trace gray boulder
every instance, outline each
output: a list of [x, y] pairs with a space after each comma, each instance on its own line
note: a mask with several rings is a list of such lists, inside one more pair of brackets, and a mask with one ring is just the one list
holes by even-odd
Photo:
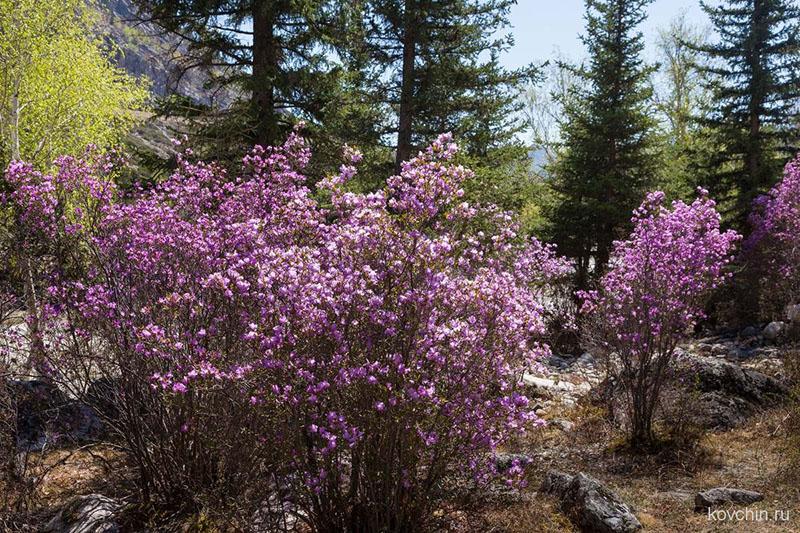
[[694, 412], [693, 422], [704, 429], [729, 429], [742, 425], [753, 412], [753, 406], [740, 398], [728, 396], [718, 391], [704, 392], [697, 397]]
[[541, 484], [540, 491], [544, 493], [560, 497], [563, 497], [572, 481], [573, 481], [573, 476], [559, 471], [552, 470], [547, 472]]
[[706, 429], [730, 429], [741, 425], [751, 416], [763, 409], [776, 405], [788, 397], [789, 393], [788, 388], [781, 382], [760, 372], [742, 367], [736, 363], [713, 357], [706, 357], [684, 353], [676, 360], [677, 368], [666, 389], [665, 396], [685, 397], [687, 402], [680, 408], [689, 421], [699, 427]]
[[118, 533], [121, 529], [116, 519], [122, 505], [115, 500], [99, 494], [92, 494], [76, 497], [67, 503], [46, 526], [44, 531], [48, 533]]
[[788, 393], [787, 388], [780, 382], [762, 373], [748, 369], [744, 369], [739, 365], [723, 360], [698, 357], [688, 358], [688, 370], [696, 376], [696, 382], [701, 392], [712, 392], [717, 391], [723, 394], [740, 398], [755, 404], [762, 405], [770, 404], [783, 397]]
[[10, 388], [17, 413], [17, 447], [22, 450], [41, 450], [44, 446], [60, 445], [66, 443], [83, 442], [93, 440], [99, 436], [103, 425], [94, 411], [83, 403], [70, 399], [53, 383], [43, 380], [20, 380], [9, 382]]
[[786, 330], [786, 323], [779, 321], [773, 321], [766, 325], [762, 333], [765, 340], [773, 341], [773, 342], [779, 339], [783, 335]]
[[695, 497], [695, 511], [704, 511], [711, 508], [729, 504], [735, 504], [744, 505], [754, 503], [763, 500], [763, 495], [757, 492], [748, 490], [733, 488], [719, 487], [700, 492]]
[[741, 339], [746, 339], [759, 336], [759, 331], [757, 327], [753, 326], [749, 326], [742, 329], [739, 335]]
[[685, 376], [683, 381], [692, 385], [699, 394], [695, 404], [690, 407], [695, 423], [704, 428], [711, 429], [729, 429], [740, 425], [750, 416], [760, 409], [774, 405], [788, 396], [788, 389], [784, 384], [773, 378], [764, 374], [721, 359], [692, 356], [683, 357], [681, 373]]
[[552, 471], [547, 474], [540, 491], [556, 496], [560, 499], [562, 509], [576, 524], [582, 531], [596, 533], [628, 533], [636, 531], [642, 527], [631, 508], [626, 504], [614, 493], [605, 487], [596, 479], [583, 473], [572, 476], [559, 472]]

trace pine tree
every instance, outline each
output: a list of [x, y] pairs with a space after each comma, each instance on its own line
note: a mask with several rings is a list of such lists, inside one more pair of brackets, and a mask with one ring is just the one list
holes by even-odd
[[[247, 101], [231, 107], [230, 112], [211, 120], [218, 128], [210, 130], [212, 135], [234, 134], [248, 144], [270, 145], [280, 141], [295, 121], [302, 119], [311, 123], [320, 122], [331, 93], [336, 91], [339, 72], [331, 62], [329, 33], [333, 30], [335, 19], [332, 14], [332, 2], [325, 0], [135, 0], [140, 9], [141, 17], [180, 37], [185, 45], [182, 61], [184, 68], [200, 68], [213, 72], [213, 80], [217, 87], [229, 87], [246, 96]], [[232, 122], [219, 119], [233, 118]]]
[[645, 9], [651, 0], [586, 0], [586, 33], [582, 39], [589, 52], [589, 64], [575, 70], [583, 82], [575, 85], [572, 94], [565, 99], [566, 120], [561, 135], [563, 142], [562, 152], [552, 170], [555, 177], [553, 186], [560, 200], [549, 209], [550, 237], [558, 244], [560, 252], [576, 259], [578, 287], [586, 287], [590, 274], [601, 272], [607, 264], [613, 242], [628, 225], [632, 209], [639, 203], [643, 190], [652, 178], [655, 168], [653, 129], [655, 124], [649, 104], [652, 92], [648, 78], [654, 70], [640, 58], [644, 45], [642, 34], [635, 29], [646, 18]]
[[710, 189], [724, 201], [729, 219], [741, 230], [746, 230], [746, 218], [754, 198], [765, 191], [779, 178], [782, 166], [794, 152], [797, 139], [796, 117], [800, 94], [800, 10], [794, 0], [726, 0], [724, 4], [713, 6], [701, 3], [718, 34], [718, 42], [696, 47], [708, 59], [701, 67], [710, 80], [709, 89], [713, 91], [715, 108], [700, 121], [715, 133], [714, 139], [719, 147], [704, 165], [711, 173], [706, 177]]
[[533, 79], [536, 71], [531, 67], [508, 71], [500, 65], [499, 55], [513, 43], [510, 36], [497, 36], [509, 24], [508, 13], [517, 0], [363, 0], [362, 39], [354, 44], [368, 60], [364, 65], [368, 73], [364, 90], [372, 101], [379, 102], [390, 111], [380, 133], [384, 141], [396, 147], [395, 164], [396, 168], [439, 133], [450, 131], [465, 145], [467, 154], [486, 157], [490, 151], [516, 145], [516, 149], [502, 159], [525, 159], [525, 148], [514, 139], [523, 126], [517, 117], [521, 107], [520, 93], [521, 85]]

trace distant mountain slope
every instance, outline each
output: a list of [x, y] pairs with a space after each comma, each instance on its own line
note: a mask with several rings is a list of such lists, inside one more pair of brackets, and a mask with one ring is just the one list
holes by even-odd
[[131, 0], [99, 0], [103, 26], [101, 29], [121, 51], [114, 60], [130, 74], [139, 77], [143, 76], [151, 80], [153, 94], [157, 96], [165, 96], [176, 93], [188, 97], [200, 104], [226, 106], [230, 104], [234, 96], [230, 90], [216, 92], [206, 86], [209, 79], [208, 75], [197, 69], [190, 70], [181, 76], [181, 69], [178, 61], [186, 52], [187, 48], [178, 37], [168, 34], [153, 24], [138, 22], [136, 7]]

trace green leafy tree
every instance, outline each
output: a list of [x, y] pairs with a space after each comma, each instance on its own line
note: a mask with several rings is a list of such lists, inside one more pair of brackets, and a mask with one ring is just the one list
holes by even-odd
[[23, 159], [40, 167], [47, 167], [57, 155], [79, 153], [90, 143], [102, 146], [118, 143], [135, 121], [135, 110], [142, 108], [147, 97], [145, 86], [112, 65], [101, 38], [95, 35], [93, 24], [95, 14], [84, 0], [0, 0], [0, 153], [0, 163], [5, 167], [11, 159]]
[[[111, 64], [108, 53], [100, 37], [95, 35], [96, 12], [83, 0], [0, 0], [0, 154], [0, 161], [5, 169], [11, 160], [23, 160], [41, 169], [48, 169], [59, 154], [79, 155], [90, 144], [107, 147], [118, 143], [135, 121], [135, 111], [143, 107], [147, 96], [146, 87]], [[33, 251], [35, 244], [23, 227], [14, 224], [12, 215], [4, 208], [0, 228], [0, 241], [11, 250], [8, 263], [0, 274], [1, 278], [13, 280], [12, 285], [23, 286], [29, 323], [33, 361], [40, 361], [45, 347], [39, 332], [37, 285], [40, 260]]]
[[709, 79], [708, 87], [714, 94], [714, 108], [700, 120], [713, 132], [718, 147], [698, 170], [707, 170], [703, 177], [717, 197], [723, 200], [729, 220], [741, 230], [746, 229], [746, 218], [754, 198], [768, 189], [780, 176], [782, 167], [796, 150], [797, 132], [796, 116], [800, 97], [800, 8], [793, 0], [727, 0], [719, 5], [702, 4], [718, 34], [715, 42], [695, 47], [705, 58], [701, 70]]
[[666, 28], [659, 30], [656, 42], [657, 61], [659, 66], [653, 77], [653, 94], [664, 147], [663, 163], [657, 176], [659, 189], [667, 193], [670, 197], [687, 200], [693, 197], [698, 182], [693, 162], [702, 154], [714, 149], [714, 144], [709, 141], [710, 135], [707, 127], [698, 122], [697, 117], [708, 109], [711, 103], [710, 94], [703, 82], [704, 77], [698, 66], [699, 54], [695, 49], [703, 43], [703, 31], [692, 25], [684, 13], [673, 19]]
[[586, 33], [582, 39], [589, 52], [589, 64], [575, 70], [583, 82], [575, 84], [565, 103], [566, 119], [561, 133], [562, 151], [552, 169], [554, 176], [553, 187], [559, 198], [548, 210], [550, 238], [558, 244], [560, 252], [576, 259], [577, 286], [586, 287], [591, 273], [601, 273], [608, 261], [613, 241], [628, 227], [631, 212], [641, 199], [643, 190], [652, 179], [656, 167], [653, 111], [650, 106], [652, 89], [648, 81], [653, 69], [640, 59], [644, 44], [642, 35], [636, 28], [645, 18], [645, 8], [651, 0], [586, 0]]

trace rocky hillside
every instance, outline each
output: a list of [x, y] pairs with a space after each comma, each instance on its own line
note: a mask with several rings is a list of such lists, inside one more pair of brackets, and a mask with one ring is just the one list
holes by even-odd
[[229, 105], [233, 97], [230, 91], [215, 92], [208, 87], [208, 76], [196, 69], [183, 73], [180, 64], [187, 51], [187, 47], [178, 37], [165, 33], [153, 24], [140, 21], [133, 0], [100, 0], [103, 27], [100, 29], [119, 50], [116, 59], [117, 63], [132, 75], [147, 78], [152, 82], [152, 93], [157, 96], [165, 96], [176, 93], [186, 96], [197, 102], [207, 105]]

